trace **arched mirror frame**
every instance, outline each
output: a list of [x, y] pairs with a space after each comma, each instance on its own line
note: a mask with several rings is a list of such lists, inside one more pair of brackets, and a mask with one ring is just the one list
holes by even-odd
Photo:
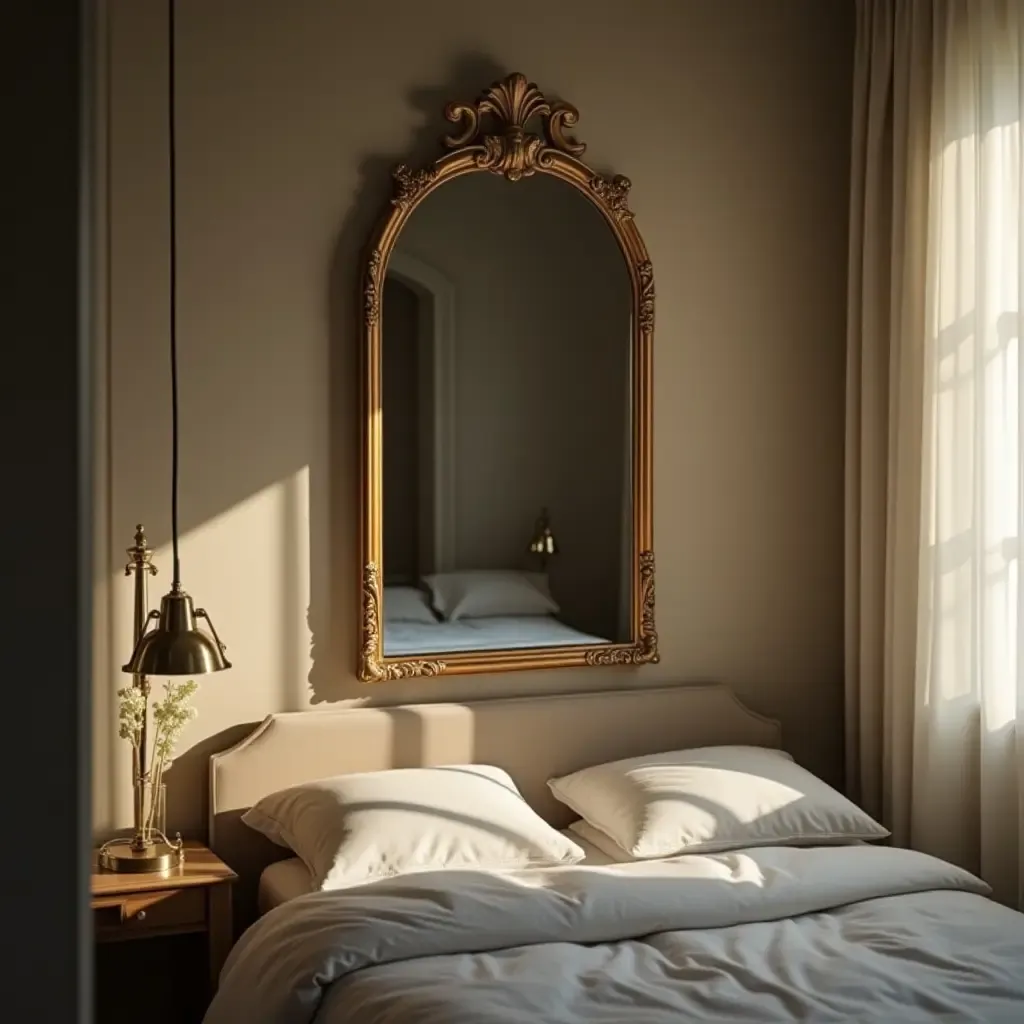
[[[652, 361], [654, 318], [654, 283], [652, 265], [627, 203], [631, 182], [621, 175], [606, 178], [581, 160], [585, 146], [564, 133], [578, 122], [578, 111], [567, 103], [550, 101], [521, 74], [515, 73], [487, 88], [473, 104], [448, 103], [445, 118], [462, 128], [442, 140], [447, 151], [435, 162], [418, 170], [401, 164], [394, 171], [394, 192], [388, 211], [374, 237], [362, 271], [362, 336], [363, 370], [360, 642], [357, 672], [361, 681], [372, 682], [445, 675], [590, 666], [638, 666], [660, 660], [654, 615]], [[383, 556], [381, 312], [384, 281], [390, 256], [400, 233], [413, 211], [432, 191], [458, 176], [476, 172], [496, 173], [515, 183], [538, 173], [555, 176], [577, 189], [595, 205], [611, 227], [625, 260], [632, 287], [632, 533], [631, 642], [602, 645], [460, 652], [425, 658], [383, 656], [382, 610]], [[531, 123], [539, 123], [539, 132], [529, 130]]]

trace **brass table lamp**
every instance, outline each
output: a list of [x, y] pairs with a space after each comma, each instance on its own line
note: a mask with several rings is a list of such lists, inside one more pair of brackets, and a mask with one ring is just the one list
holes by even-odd
[[[134, 650], [123, 671], [133, 674], [133, 685], [140, 689], [142, 698], [141, 739], [134, 757], [134, 836], [109, 841], [99, 850], [99, 866], [106, 870], [122, 872], [167, 871], [183, 862], [183, 846], [180, 834], [170, 841], [161, 829], [145, 824], [145, 784], [152, 784], [146, 749], [146, 730], [151, 676], [191, 676], [231, 668], [224, 655], [224, 648], [204, 608], [194, 608], [192, 598], [183, 590], [180, 578], [178, 512], [179, 429], [176, 313], [177, 301], [177, 255], [176, 232], [174, 0], [168, 0], [168, 91], [170, 182], [170, 344], [172, 416], [172, 456], [171, 507], [173, 558], [171, 590], [162, 598], [159, 611], [148, 609], [147, 576], [157, 574], [142, 526], [138, 526], [125, 575], [135, 575]], [[205, 619], [212, 636], [199, 629], [197, 619]], [[159, 800], [161, 795], [153, 791], [150, 800]], [[155, 619], [158, 625], [146, 632]]]
[[[137, 753], [133, 756], [133, 786], [134, 796], [132, 837], [113, 840], [100, 847], [99, 864], [102, 869], [121, 872], [136, 871], [166, 871], [181, 861], [182, 843], [179, 835], [171, 842], [160, 828], [147, 831], [145, 824], [146, 811], [139, 787], [150, 771], [147, 761], [148, 708], [151, 686], [147, 675], [134, 675], [133, 685], [141, 690], [145, 709], [142, 716], [141, 738]], [[152, 562], [152, 552], [148, 545], [143, 526], [139, 524], [136, 529], [134, 546], [127, 549], [129, 561], [125, 567], [125, 576], [134, 576], [134, 640], [136, 645], [144, 632], [149, 618], [148, 597], [148, 576], [157, 574], [157, 568]]]

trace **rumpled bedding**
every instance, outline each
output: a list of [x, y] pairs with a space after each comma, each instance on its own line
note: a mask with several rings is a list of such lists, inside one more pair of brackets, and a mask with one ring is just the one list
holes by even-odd
[[995, 1024], [1024, 1021], [1024, 916], [988, 900], [984, 883], [956, 867], [915, 851], [859, 846], [810, 848], [772, 847], [601, 867], [568, 867], [500, 873], [454, 870], [403, 875], [350, 889], [311, 893], [279, 906], [256, 922], [238, 941], [227, 961], [204, 1024], [511, 1024], [655, 1024], [808, 1021], [973, 1021]]

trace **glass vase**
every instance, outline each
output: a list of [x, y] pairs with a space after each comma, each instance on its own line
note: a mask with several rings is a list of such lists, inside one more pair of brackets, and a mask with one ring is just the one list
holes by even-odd
[[148, 843], [163, 841], [166, 836], [166, 784], [155, 784], [148, 780], [137, 780], [134, 785], [134, 800], [137, 837]]

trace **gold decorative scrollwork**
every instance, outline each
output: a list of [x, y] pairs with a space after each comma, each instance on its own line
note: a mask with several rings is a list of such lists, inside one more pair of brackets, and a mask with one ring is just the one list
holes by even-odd
[[627, 205], [631, 182], [627, 177], [617, 175], [611, 178], [596, 176], [590, 179], [589, 186], [597, 198], [605, 205], [616, 220], [632, 219], [633, 215]]
[[[473, 104], [449, 103], [445, 110], [446, 119], [454, 123], [462, 122], [463, 130], [444, 139], [449, 148], [456, 149], [468, 146], [479, 147], [475, 166], [503, 175], [511, 181], [516, 181], [550, 165], [553, 152], [559, 152], [580, 157], [587, 147], [564, 133], [564, 128], [574, 126], [578, 120], [578, 111], [568, 103], [549, 101], [534, 83], [528, 82], [524, 75], [517, 73], [491, 85]], [[484, 130], [482, 120], [489, 115], [497, 122], [497, 132], [489, 133]], [[527, 130], [534, 117], [541, 121], [541, 135]]]
[[658, 648], [658, 636], [655, 624], [655, 560], [653, 550], [640, 552], [639, 565], [640, 598], [641, 606], [640, 645], [643, 651], [643, 661], [657, 663], [660, 659]]
[[362, 638], [359, 676], [362, 681], [371, 682], [387, 681], [405, 678], [438, 676], [445, 671], [444, 661], [430, 660], [383, 661], [380, 656], [382, 641], [380, 629], [380, 608], [381, 598], [378, 566], [371, 561], [364, 566], [362, 589]]
[[642, 550], [639, 561], [640, 608], [640, 632], [636, 643], [630, 645], [591, 649], [587, 652], [586, 661], [588, 665], [602, 666], [625, 665], [639, 665], [659, 662], [658, 639], [654, 616], [655, 594], [654, 569], [654, 552]]
[[401, 209], [409, 208], [417, 202], [421, 195], [438, 177], [437, 169], [433, 166], [419, 169], [412, 169], [402, 163], [394, 170], [393, 175], [395, 183], [395, 194], [392, 200], [392, 204]]
[[652, 263], [648, 260], [638, 263], [637, 270], [640, 283], [640, 297], [638, 315], [638, 319], [641, 331], [648, 334], [652, 333], [654, 328], [654, 313], [655, 291]]
[[382, 255], [379, 249], [374, 249], [369, 258], [366, 269], [364, 284], [364, 323], [376, 325], [380, 316], [380, 270], [382, 259]]

